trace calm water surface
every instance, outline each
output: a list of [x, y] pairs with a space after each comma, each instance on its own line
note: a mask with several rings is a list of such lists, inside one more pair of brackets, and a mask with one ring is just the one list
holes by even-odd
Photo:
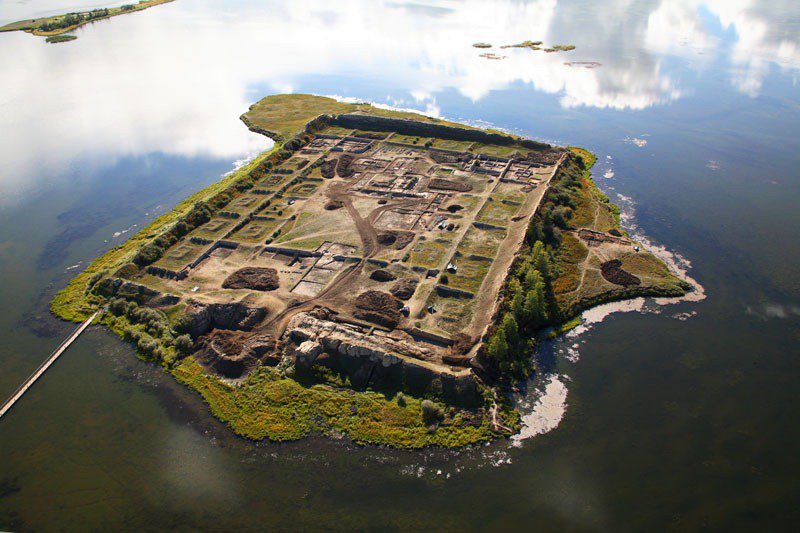
[[[100, 329], [90, 329], [0, 423], [0, 530], [355, 528], [359, 529], [790, 530], [800, 518], [800, 407], [800, 239], [800, 87], [800, 7], [790, 0], [515, 1], [493, 2], [222, 2], [179, 0], [172, 4], [81, 28], [75, 42], [53, 45], [27, 34], [0, 34], [0, 396], [9, 395], [73, 327], [48, 317], [48, 299], [80, 268], [191, 193], [209, 184], [271, 142], [247, 131], [237, 118], [252, 102], [269, 93], [291, 91], [350, 97], [506, 129], [542, 140], [587, 147], [599, 155], [596, 180], [624, 209], [627, 228], [672, 253], [705, 289], [707, 299], [617, 313], [541, 350], [549, 373], [531, 384], [523, 402], [530, 438], [459, 451], [405, 452], [319, 438], [281, 445], [241, 441], [210, 416], [200, 398], [135, 356], [131, 347]], [[1, 22], [102, 4], [77, 0], [0, 2]], [[575, 52], [556, 54], [506, 48], [503, 60], [483, 59], [471, 43], [509, 44], [527, 39], [578, 46]], [[564, 62], [598, 62], [595, 68]]]

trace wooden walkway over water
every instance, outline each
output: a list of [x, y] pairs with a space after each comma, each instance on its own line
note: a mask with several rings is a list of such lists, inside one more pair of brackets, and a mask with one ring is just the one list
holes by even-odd
[[59, 345], [56, 349], [11, 396], [0, 408], [0, 418], [8, 412], [11, 408], [48, 368], [54, 363], [56, 359], [66, 351], [69, 347], [92, 322], [101, 311], [97, 311], [88, 319], [79, 325], [76, 330]]

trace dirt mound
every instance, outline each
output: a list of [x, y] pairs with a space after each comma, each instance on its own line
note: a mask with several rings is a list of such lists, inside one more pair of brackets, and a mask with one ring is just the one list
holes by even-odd
[[407, 231], [388, 231], [377, 235], [379, 244], [386, 246], [390, 246], [398, 250], [402, 249], [406, 246], [413, 240], [415, 233]]
[[337, 163], [335, 159], [328, 159], [323, 162], [320, 168], [321, 174], [323, 178], [330, 179], [335, 176], [335, 171]]
[[416, 289], [418, 282], [415, 278], [402, 278], [395, 283], [390, 289], [390, 293], [401, 300], [407, 300], [412, 297]]
[[354, 314], [355, 318], [372, 322], [391, 329], [395, 328], [401, 319], [399, 311], [403, 306], [403, 303], [389, 293], [371, 290], [360, 294], [356, 299], [356, 305], [360, 310]]
[[375, 311], [385, 313], [396, 313], [403, 307], [403, 303], [397, 298], [391, 294], [380, 291], [371, 290], [363, 293], [358, 296], [355, 301], [356, 307], [369, 311]]
[[464, 333], [459, 332], [452, 336], [454, 343], [451, 348], [451, 349], [454, 354], [458, 354], [463, 355], [469, 352], [474, 344], [474, 339], [470, 336]]
[[601, 274], [606, 280], [612, 283], [626, 287], [633, 286], [637, 286], [641, 284], [641, 280], [636, 276], [626, 271], [622, 267], [622, 261], [615, 259], [606, 262], [601, 265]]
[[440, 178], [434, 178], [429, 181], [428, 187], [429, 189], [440, 190], [446, 190], [462, 192], [466, 192], [472, 190], [472, 186], [468, 184]]
[[222, 287], [230, 289], [250, 289], [262, 291], [271, 291], [279, 288], [279, 281], [277, 272], [274, 268], [258, 267], [246, 267], [236, 271], [232, 274], [223, 282]]
[[340, 208], [344, 207], [344, 203], [342, 201], [338, 200], [332, 200], [325, 204], [324, 209], [331, 211], [340, 209]]
[[355, 159], [352, 155], [348, 154], [344, 154], [338, 159], [337, 168], [337, 172], [339, 176], [345, 178], [350, 177], [354, 174], [354, 169], [352, 168], [352, 164]]
[[206, 369], [223, 377], [235, 379], [247, 374], [260, 362], [273, 367], [281, 359], [275, 350], [276, 343], [273, 337], [266, 335], [255, 335], [239, 331], [235, 331], [215, 329], [198, 339], [199, 348], [194, 355], [197, 361]]
[[395, 280], [396, 276], [390, 272], [386, 270], [382, 269], [377, 269], [370, 274], [370, 279], [381, 282], [386, 282]]

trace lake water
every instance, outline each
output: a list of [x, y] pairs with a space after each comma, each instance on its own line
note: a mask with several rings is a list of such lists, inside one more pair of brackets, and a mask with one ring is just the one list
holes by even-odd
[[[47, 302], [77, 270], [176, 203], [271, 143], [247, 131], [237, 117], [265, 94], [292, 91], [349, 97], [501, 128], [542, 140], [586, 147], [598, 154], [597, 181], [624, 209], [627, 228], [670, 253], [704, 287], [706, 299], [663, 306], [651, 302], [612, 314], [542, 349], [547, 369], [523, 398], [527, 437], [460, 451], [398, 451], [318, 437], [283, 445], [242, 441], [211, 417], [199, 397], [135, 356], [131, 347], [98, 328], [90, 329], [0, 422], [0, 530], [224, 529], [354, 529], [790, 530], [800, 518], [800, 383], [800, 174], [800, 5], [790, 0], [693, 0], [357, 2], [182, 1], [82, 28], [77, 41], [53, 45], [25, 33], [0, 34], [0, 396], [7, 397], [74, 326], [48, 317]], [[72, 0], [0, 3], [0, 22], [109, 3]], [[529, 39], [577, 46], [575, 51], [555, 54], [496, 47]], [[492, 42], [503, 60], [481, 59], [477, 41]]]

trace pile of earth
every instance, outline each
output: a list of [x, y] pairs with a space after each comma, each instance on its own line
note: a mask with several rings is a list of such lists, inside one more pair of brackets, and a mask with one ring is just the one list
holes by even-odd
[[271, 291], [279, 288], [279, 280], [277, 271], [273, 268], [263, 267], [246, 267], [236, 271], [232, 274], [223, 282], [222, 287], [228, 289], [249, 289], [263, 291]]
[[390, 292], [393, 296], [401, 300], [407, 300], [412, 297], [416, 289], [418, 282], [415, 278], [403, 278], [399, 280], [391, 287]]
[[343, 207], [344, 207], [344, 203], [342, 201], [338, 200], [332, 200], [325, 204], [324, 209], [327, 210], [334, 211], [332, 210], [337, 210]]
[[452, 336], [453, 344], [447, 352], [442, 355], [443, 362], [454, 366], [469, 367], [471, 363], [471, 358], [467, 355], [474, 344], [474, 339], [467, 334], [459, 332]]
[[321, 174], [323, 178], [330, 179], [335, 176], [335, 171], [337, 163], [335, 159], [326, 159], [322, 164], [320, 168]]
[[606, 280], [612, 283], [626, 287], [633, 286], [637, 286], [641, 284], [641, 280], [636, 276], [628, 272], [622, 268], [622, 262], [618, 259], [614, 259], [601, 264], [601, 274]]
[[428, 184], [428, 188], [438, 190], [445, 190], [463, 192], [467, 192], [473, 189], [470, 184], [439, 178], [432, 178]]
[[195, 359], [207, 370], [223, 377], [234, 379], [247, 374], [259, 363], [274, 367], [281, 359], [275, 350], [276, 344], [275, 339], [268, 335], [253, 334], [240, 331], [214, 329], [207, 334], [199, 338], [197, 342], [198, 349], [194, 355]]
[[414, 232], [406, 231], [391, 230], [378, 234], [378, 243], [385, 246], [390, 246], [395, 249], [400, 250], [407, 246], [414, 238], [415, 234]]
[[396, 276], [390, 272], [384, 269], [377, 269], [370, 274], [370, 279], [381, 282], [386, 282], [395, 280]]
[[355, 305], [359, 310], [353, 315], [359, 319], [369, 321], [391, 329], [395, 328], [401, 319], [400, 310], [404, 304], [397, 298], [391, 294], [380, 291], [371, 290], [363, 293], [358, 296], [355, 301]]
[[355, 159], [351, 154], [345, 154], [338, 158], [337, 171], [339, 176], [344, 178], [351, 177], [354, 172], [352, 165]]

